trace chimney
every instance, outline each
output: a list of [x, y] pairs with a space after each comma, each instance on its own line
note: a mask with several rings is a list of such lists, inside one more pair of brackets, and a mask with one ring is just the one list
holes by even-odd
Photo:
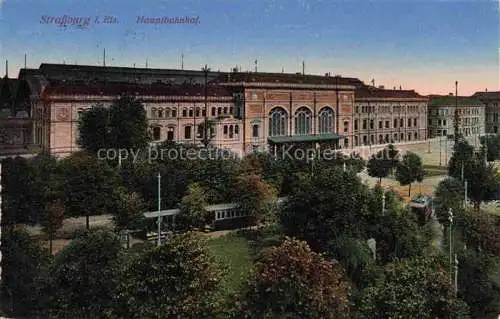
[[402, 86], [400, 84], [399, 89], [400, 90], [402, 90]]
[[487, 87], [485, 90], [486, 94], [488, 91]]

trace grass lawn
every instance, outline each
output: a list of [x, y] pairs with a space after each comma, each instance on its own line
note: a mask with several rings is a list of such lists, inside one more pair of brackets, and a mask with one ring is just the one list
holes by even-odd
[[446, 175], [447, 175], [447, 171], [445, 170], [429, 169], [425, 168], [424, 171], [425, 177], [439, 176]]
[[247, 239], [241, 237], [233, 233], [231, 233], [226, 235], [209, 239], [208, 244], [210, 250], [216, 257], [228, 267], [227, 272], [228, 270], [227, 276], [223, 279], [224, 293], [226, 295], [230, 295], [238, 290], [246, 279], [243, 276], [248, 274], [253, 264], [252, 252]]

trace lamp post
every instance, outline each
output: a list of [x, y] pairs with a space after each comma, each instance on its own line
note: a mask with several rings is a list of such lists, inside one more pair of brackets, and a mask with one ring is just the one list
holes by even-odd
[[382, 215], [386, 214], [385, 213], [385, 204], [386, 196], [384, 190], [381, 191], [383, 191], [382, 198]]
[[157, 245], [160, 246], [161, 244], [161, 223], [162, 219], [160, 215], [161, 207], [161, 175], [159, 171], [157, 178], [158, 178], [158, 205], [157, 228], [158, 233], [157, 236]]
[[451, 207], [448, 212], [449, 216], [448, 218], [449, 222], [449, 257], [450, 277], [450, 282], [452, 285], [452, 273], [453, 269], [452, 252], [452, 233], [453, 217], [453, 213]]
[[454, 280], [455, 296], [456, 298], [458, 291], [458, 266], [459, 262], [458, 261], [457, 254], [455, 254], [455, 269]]
[[464, 208], [466, 207], [467, 203], [468, 190], [467, 187], [468, 189], [468, 184], [467, 180], [465, 180], [464, 191], [465, 191], [464, 196]]

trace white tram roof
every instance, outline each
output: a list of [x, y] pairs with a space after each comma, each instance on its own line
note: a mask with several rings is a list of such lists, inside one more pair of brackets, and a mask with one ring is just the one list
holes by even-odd
[[[166, 210], [160, 210], [159, 214], [158, 211], [147, 212], [143, 213], [144, 217], [147, 218], [161, 217], [166, 216], [172, 216], [176, 215], [180, 213], [180, 209], [170, 209]], [[209, 205], [206, 207], [206, 211], [210, 212], [226, 210], [234, 209], [238, 207], [238, 203], [224, 203], [220, 204]], [[280, 204], [285, 200], [286, 200], [286, 197], [282, 197], [277, 199], [277, 203]]]

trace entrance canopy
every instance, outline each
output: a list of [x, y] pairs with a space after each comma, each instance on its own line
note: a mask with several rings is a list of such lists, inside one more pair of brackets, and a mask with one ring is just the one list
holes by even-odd
[[284, 136], [274, 136], [268, 137], [268, 142], [275, 144], [281, 144], [304, 143], [325, 142], [334, 141], [338, 141], [340, 138], [340, 136], [332, 133], [325, 133], [327, 134], [310, 135], [306, 135]]

